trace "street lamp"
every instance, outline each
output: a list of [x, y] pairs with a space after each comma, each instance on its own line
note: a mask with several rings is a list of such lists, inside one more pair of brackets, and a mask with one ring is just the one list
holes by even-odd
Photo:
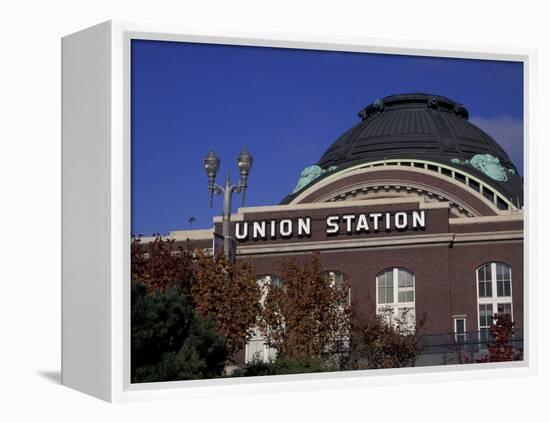
[[204, 159], [204, 166], [208, 179], [208, 188], [210, 195], [210, 207], [212, 207], [214, 194], [223, 194], [223, 224], [222, 228], [224, 240], [224, 254], [226, 258], [230, 259], [230, 246], [231, 242], [230, 227], [231, 205], [231, 200], [233, 192], [241, 193], [242, 199], [242, 204], [244, 207], [248, 176], [252, 165], [253, 159], [245, 146], [237, 158], [237, 164], [240, 174], [240, 179], [238, 183], [231, 185], [230, 180], [230, 173], [228, 169], [226, 176], [225, 186], [218, 185], [215, 181], [220, 164], [220, 160], [216, 155], [212, 148]]

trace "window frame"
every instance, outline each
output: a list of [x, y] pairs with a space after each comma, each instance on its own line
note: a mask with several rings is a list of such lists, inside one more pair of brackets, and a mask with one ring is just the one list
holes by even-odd
[[[416, 275], [407, 268], [400, 266], [392, 266], [394, 267], [389, 267], [380, 272], [376, 276], [376, 310], [377, 314], [381, 314], [391, 308], [392, 313], [392, 320], [400, 316], [400, 310], [405, 309], [412, 313], [412, 331], [414, 331], [416, 327]], [[393, 283], [393, 302], [380, 304], [379, 291], [379, 280], [380, 276], [389, 272], [392, 271]], [[412, 276], [412, 283], [413, 301], [399, 302], [399, 269], [404, 271]]]
[[[252, 328], [253, 334], [250, 340], [245, 344], [244, 353], [244, 362], [249, 364], [254, 356], [250, 354], [250, 344], [253, 342], [262, 342], [263, 347], [261, 350], [257, 350], [256, 353], [261, 353], [257, 356], [264, 362], [267, 362], [271, 359], [275, 359], [277, 355], [277, 349], [270, 347], [265, 343], [266, 337], [261, 332], [257, 324]], [[255, 276], [256, 283], [260, 285], [261, 290], [260, 306], [264, 307], [269, 290], [269, 288], [272, 284], [273, 278], [277, 278], [280, 282], [282, 288], [283, 284], [283, 278], [275, 273], [267, 273]]]
[[[322, 272], [323, 276], [327, 275], [329, 278], [332, 272], [335, 276], [334, 284], [333, 288], [340, 289], [338, 288], [337, 287], [336, 278], [336, 274], [340, 274], [341, 276], [341, 282], [342, 282], [346, 279], [345, 274], [345, 273], [339, 270], [334, 270], [330, 269], [332, 270], [326, 270]], [[351, 283], [349, 287], [348, 286], [347, 302], [346, 306], [351, 306]]]
[[[255, 277], [256, 283], [259, 284], [262, 291], [260, 301], [261, 306], [263, 307], [269, 290], [269, 288], [272, 284], [273, 278], [277, 278], [280, 282], [280, 287], [284, 286], [283, 285], [283, 281], [282, 277], [276, 274], [272, 273], [265, 273], [267, 274], [262, 274]], [[266, 281], [267, 277], [269, 280]], [[261, 280], [263, 282], [260, 284]], [[277, 286], [276, 284], [272, 286]]]
[[[457, 315], [453, 316], [453, 326], [454, 338], [457, 343], [462, 344], [466, 344], [467, 342], [467, 316], [465, 315]], [[462, 333], [458, 333], [457, 328], [457, 321], [458, 321], [463, 319], [464, 323], [464, 330]], [[458, 337], [462, 337], [463, 339], [461, 342]]]
[[[513, 322], [513, 288], [512, 267], [506, 263], [501, 261], [490, 261], [484, 263], [477, 267], [475, 271], [476, 279], [476, 289], [477, 305], [476, 309], [477, 315], [477, 324], [479, 336], [481, 341], [482, 330], [488, 330], [491, 326], [481, 326], [480, 317], [481, 317], [480, 310], [481, 305], [492, 305], [492, 311], [491, 316], [498, 312], [498, 308], [499, 304], [510, 304], [510, 317]], [[479, 292], [479, 271], [487, 265], [490, 265], [491, 271], [491, 283], [492, 297], [480, 297]], [[510, 296], [498, 296], [497, 264], [502, 264], [509, 270]]]

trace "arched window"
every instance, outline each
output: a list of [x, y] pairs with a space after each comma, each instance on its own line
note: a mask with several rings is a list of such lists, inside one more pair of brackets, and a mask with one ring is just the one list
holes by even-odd
[[261, 296], [260, 302], [263, 307], [267, 294], [271, 285], [278, 288], [282, 288], [283, 283], [282, 278], [276, 275], [269, 274], [257, 277], [256, 282], [260, 286], [262, 291]]
[[[328, 271], [323, 273], [323, 275], [326, 279], [331, 287], [335, 289], [339, 290], [343, 288], [344, 280], [344, 274], [339, 271]], [[351, 290], [348, 286], [348, 291], [345, 303], [342, 305], [351, 305], [351, 300], [350, 296], [351, 294]]]
[[489, 341], [489, 328], [493, 321], [493, 317], [495, 313], [507, 313], [513, 319], [512, 300], [511, 273], [511, 267], [501, 262], [491, 262], [485, 264], [478, 268], [476, 272], [478, 304], [478, 326], [480, 334], [480, 340], [485, 341]]
[[269, 274], [271, 275], [265, 275], [258, 278], [257, 279], [257, 283], [264, 285], [271, 286], [275, 286], [279, 288], [283, 287], [282, 286], [282, 278], [276, 275], [275, 275]]
[[401, 329], [410, 330], [414, 330], [415, 324], [415, 275], [403, 268], [394, 267], [386, 270], [380, 273], [376, 278], [377, 286], [377, 312], [383, 315], [389, 324], [395, 324], [401, 321]]
[[271, 282], [270, 280], [271, 286], [274, 286], [278, 288], [282, 288], [283, 284], [282, 278], [278, 276], [274, 275], [271, 275]]

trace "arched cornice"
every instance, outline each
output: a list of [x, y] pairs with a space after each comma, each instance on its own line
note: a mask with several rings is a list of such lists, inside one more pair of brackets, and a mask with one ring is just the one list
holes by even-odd
[[310, 186], [293, 199], [289, 204], [297, 204], [339, 201], [344, 201], [350, 198], [357, 199], [357, 196], [367, 198], [364, 194], [378, 190], [385, 190], [394, 194], [415, 192], [422, 196], [441, 201], [447, 201], [458, 210], [458, 215], [471, 216], [499, 215], [502, 209], [516, 209], [514, 205], [493, 188], [471, 175], [454, 170], [443, 165], [432, 164], [428, 162], [421, 162], [419, 166], [405, 161], [393, 164], [378, 164], [374, 163], [359, 165], [328, 176]]
[[405, 180], [397, 181], [375, 180], [368, 183], [362, 182], [351, 188], [327, 197], [319, 202], [329, 202], [346, 201], [350, 199], [373, 198], [386, 196], [395, 197], [413, 197], [416, 199], [421, 199], [424, 203], [437, 202], [448, 202], [454, 217], [468, 217], [481, 216], [480, 212], [470, 206], [459, 198], [428, 185], [415, 183]]

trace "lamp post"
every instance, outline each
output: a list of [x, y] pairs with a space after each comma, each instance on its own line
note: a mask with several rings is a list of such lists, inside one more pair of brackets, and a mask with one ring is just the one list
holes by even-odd
[[215, 181], [220, 164], [220, 160], [216, 155], [213, 148], [204, 159], [204, 165], [208, 180], [208, 188], [210, 195], [210, 207], [212, 207], [214, 194], [219, 194], [223, 195], [223, 224], [222, 229], [224, 240], [224, 255], [228, 260], [230, 257], [230, 245], [231, 241], [230, 228], [231, 206], [232, 193], [241, 193], [243, 207], [245, 202], [245, 195], [247, 187], [247, 180], [252, 164], [253, 159], [245, 146], [237, 158], [237, 164], [240, 174], [240, 178], [238, 183], [231, 185], [230, 180], [230, 173], [228, 169], [226, 176], [225, 186], [218, 185]]

